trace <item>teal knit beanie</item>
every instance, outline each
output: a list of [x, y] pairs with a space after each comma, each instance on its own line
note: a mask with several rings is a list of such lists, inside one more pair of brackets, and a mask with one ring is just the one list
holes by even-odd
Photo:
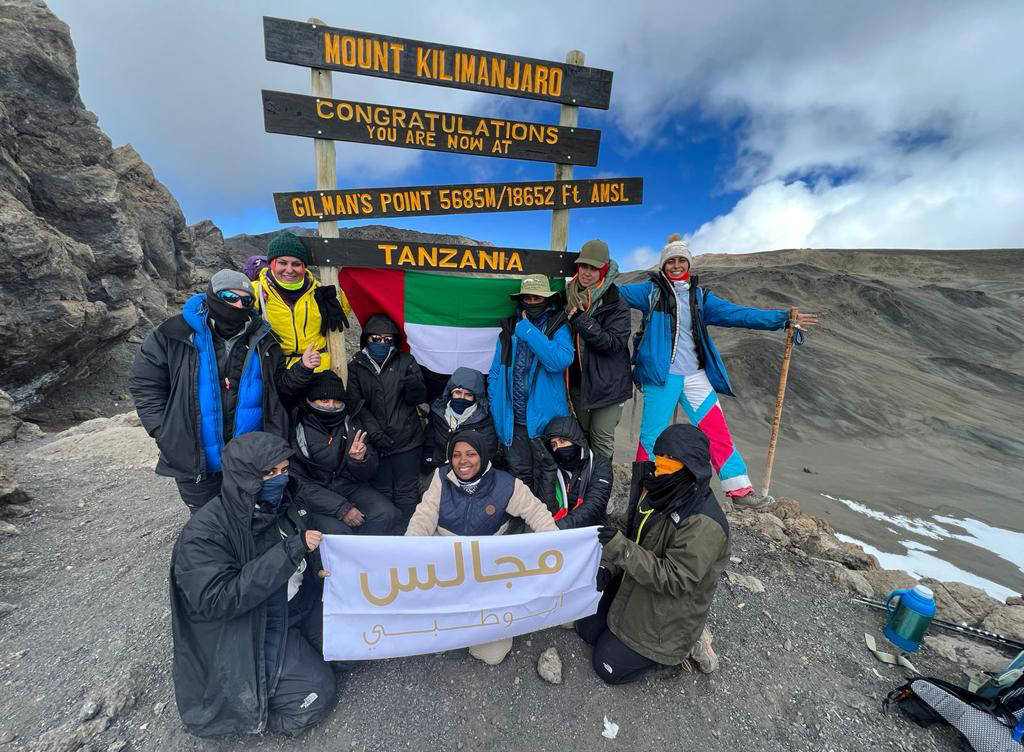
[[297, 236], [291, 232], [285, 231], [273, 238], [269, 244], [267, 254], [267, 258], [268, 262], [278, 257], [285, 256], [296, 257], [308, 266], [309, 264], [309, 258], [308, 253], [305, 247]]

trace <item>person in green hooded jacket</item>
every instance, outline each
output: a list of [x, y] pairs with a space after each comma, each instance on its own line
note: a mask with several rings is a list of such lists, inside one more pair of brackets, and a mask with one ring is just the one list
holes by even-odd
[[706, 622], [717, 583], [729, 560], [729, 524], [709, 485], [712, 472], [708, 437], [692, 425], [675, 423], [664, 430], [654, 444], [655, 462], [639, 463], [630, 495], [629, 520], [625, 533], [608, 526], [597, 529], [603, 549], [597, 584], [605, 589], [596, 614], [577, 621], [577, 633], [593, 647], [592, 664], [597, 674], [610, 685], [633, 681], [656, 666], [689, 666], [692, 659], [705, 674], [717, 670], [718, 662]]

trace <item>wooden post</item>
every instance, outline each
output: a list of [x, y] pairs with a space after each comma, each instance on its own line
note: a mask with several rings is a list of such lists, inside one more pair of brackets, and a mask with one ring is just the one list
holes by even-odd
[[[323, 191], [337, 189], [337, 171], [335, 145], [334, 140], [322, 139], [313, 139], [316, 174], [316, 189]], [[344, 332], [328, 330], [326, 338], [331, 365], [331, 370], [337, 374], [347, 383], [347, 363]], [[327, 98], [332, 97], [332, 75], [330, 70], [325, 69], [311, 68], [311, 92], [313, 96]], [[338, 290], [340, 303], [340, 285], [338, 275], [340, 267], [330, 266], [319, 266], [319, 282], [324, 285], [333, 285]], [[321, 238], [339, 238], [339, 230], [337, 221], [318, 223], [318, 233]], [[322, 20], [309, 17], [308, 22], [317, 26], [326, 26]]]
[[[550, 250], [566, 251], [568, 242], [569, 209], [554, 209], [552, 215]], [[577, 128], [579, 110], [578, 106], [570, 105], [561, 105], [559, 125], [573, 128]], [[555, 164], [554, 180], [571, 180], [573, 176], [573, 164]], [[566, 63], [572, 65], [584, 65], [584, 53], [578, 50], [572, 50], [566, 54]]]
[[793, 335], [797, 309], [792, 307], [789, 311], [789, 318], [790, 322], [787, 326], [787, 338], [785, 346], [775, 407], [774, 417], [772, 423], [767, 456], [763, 479], [763, 486], [762, 495], [768, 496], [772, 473], [778, 435], [789, 368], [794, 345]]

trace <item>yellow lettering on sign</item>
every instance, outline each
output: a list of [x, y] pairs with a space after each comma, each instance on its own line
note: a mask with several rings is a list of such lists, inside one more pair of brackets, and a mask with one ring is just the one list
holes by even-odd
[[[329, 101], [317, 99], [316, 106], [317, 116], [322, 119], [330, 119], [334, 117], [334, 114], [331, 109], [331, 104]], [[323, 108], [326, 107], [326, 110]]]
[[393, 72], [400, 73], [400, 55], [404, 50], [404, 45], [392, 42], [390, 44], [390, 48], [393, 55]]
[[545, 130], [546, 130], [545, 142], [549, 144], [556, 144], [558, 141], [558, 130], [557, 126], [546, 126]]
[[416, 51], [416, 76], [430, 78], [429, 61], [429, 56], [430, 50], [418, 47]]
[[336, 112], [338, 119], [346, 121], [351, 121], [354, 113], [352, 105], [348, 102], [339, 102], [336, 107]]
[[419, 254], [418, 262], [420, 266], [429, 266], [436, 267], [438, 263], [438, 257], [437, 248], [432, 246], [428, 252], [425, 247], [421, 246], [418, 248]]
[[555, 97], [560, 96], [563, 77], [563, 71], [559, 68], [550, 68], [550, 79], [548, 87], [548, 94]]
[[378, 243], [378, 249], [385, 252], [385, 264], [389, 265], [392, 263], [391, 258], [392, 251], [396, 250], [399, 246], [392, 244]]
[[303, 203], [301, 197], [296, 197], [291, 200], [291, 204], [293, 213], [296, 217], [305, 217], [305, 212], [302, 205]]
[[518, 252], [513, 252], [509, 258], [505, 269], [511, 271], [523, 271], [522, 260]]
[[490, 72], [486, 57], [481, 56], [477, 73], [477, 84], [481, 86], [490, 86]]
[[519, 88], [521, 91], [532, 92], [533, 90], [533, 66], [528, 64], [524, 66], [522, 78]]
[[330, 214], [341, 213], [335, 211], [335, 196], [332, 194], [326, 194], [320, 197], [324, 213]]
[[479, 255], [480, 269], [482, 270], [488, 267], [493, 270], [498, 270], [499, 255], [497, 251], [486, 251], [480, 250]]
[[390, 112], [393, 125], [400, 128], [406, 128], [406, 115], [408, 114], [404, 109], [396, 108], [389, 111]]
[[505, 79], [506, 59], [491, 58], [491, 78], [493, 81], [495, 86], [501, 86]]
[[326, 32], [324, 34], [324, 57], [325, 63], [332, 64], [340, 64], [339, 47], [339, 35]]
[[397, 262], [399, 265], [404, 264], [415, 264], [415, 257], [410, 247], [407, 245], [403, 247]]
[[543, 94], [548, 94], [548, 74], [550, 69], [546, 66], [537, 66], [535, 77], [536, 85], [536, 93]]
[[512, 77], [504, 81], [505, 88], [514, 89], [518, 88], [519, 84], [520, 69], [520, 65], [519, 61], [513, 61], [513, 72]]
[[457, 268], [457, 264], [452, 261], [457, 252], [455, 248], [440, 248], [439, 251], [442, 255], [438, 266], [444, 268]]
[[343, 66], [350, 67], [355, 67], [356, 61], [356, 41], [354, 37], [346, 35], [341, 37], [341, 60]]
[[361, 212], [367, 214], [372, 213], [373, 207], [371, 195], [366, 193], [359, 194]]
[[478, 268], [477, 264], [472, 251], [466, 248], [459, 263], [459, 268], [465, 268], [470, 267], [474, 269]]
[[384, 72], [388, 72], [388, 43], [383, 40], [373, 40], [373, 57], [372, 68]]
[[461, 53], [456, 53], [456, 65], [455, 74], [456, 80], [462, 83], [474, 83], [476, 71], [476, 55]]
[[345, 213], [358, 215], [360, 213], [359, 206], [358, 195], [354, 194], [347, 194], [344, 196], [346, 209]]

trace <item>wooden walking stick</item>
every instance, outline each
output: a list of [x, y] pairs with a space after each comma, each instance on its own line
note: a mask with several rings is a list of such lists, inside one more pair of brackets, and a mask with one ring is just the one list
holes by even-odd
[[768, 497], [777, 441], [781, 418], [789, 367], [794, 346], [794, 328], [796, 324], [797, 308], [789, 308], [789, 322], [787, 326], [787, 336], [782, 363], [779, 384], [778, 388], [765, 468], [763, 476], [763, 486], [762, 495]]

